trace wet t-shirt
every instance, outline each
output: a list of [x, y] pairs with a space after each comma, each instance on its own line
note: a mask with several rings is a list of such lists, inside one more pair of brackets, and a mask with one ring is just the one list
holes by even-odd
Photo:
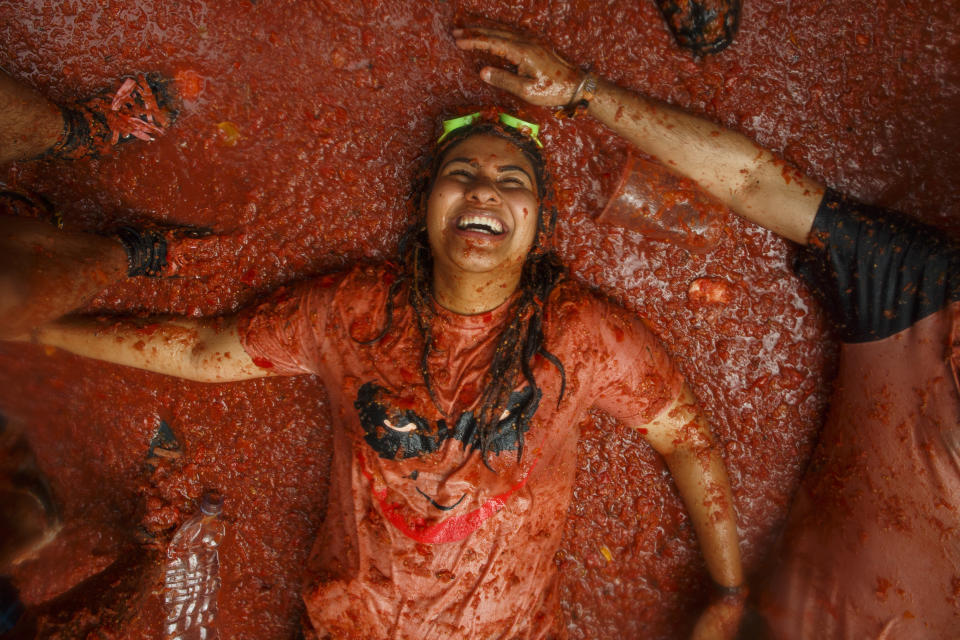
[[826, 192], [799, 269], [824, 302], [843, 340], [836, 386], [819, 443], [793, 504], [777, 561], [760, 603], [774, 638], [792, 640], [954, 640], [960, 636], [960, 377], [960, 246], [949, 237], [895, 213], [861, 204], [834, 191]]
[[[245, 316], [240, 326], [244, 347], [259, 365], [280, 374], [316, 373], [330, 394], [334, 443], [328, 513], [311, 555], [304, 597], [311, 624], [320, 638], [549, 638], [563, 635], [556, 622], [557, 600], [555, 558], [574, 484], [578, 422], [594, 406], [633, 426], [648, 422], [678, 395], [681, 379], [660, 344], [637, 318], [569, 281], [558, 284], [547, 301], [544, 318], [545, 347], [564, 364], [565, 390], [558, 369], [541, 355], [533, 360], [534, 387], [521, 377], [498, 420], [484, 462], [477, 427], [478, 404], [499, 333], [512, 312], [510, 300], [487, 314], [464, 316], [435, 307], [432, 322], [433, 345], [427, 364], [434, 392], [432, 399], [421, 373], [422, 338], [403, 289], [397, 294], [387, 333], [373, 341], [387, 323], [388, 269], [369, 265], [283, 291]], [[520, 408], [530, 396], [534, 400], [524, 421]]]

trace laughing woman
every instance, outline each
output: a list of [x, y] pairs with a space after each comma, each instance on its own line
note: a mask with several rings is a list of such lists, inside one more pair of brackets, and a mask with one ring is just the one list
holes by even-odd
[[[74, 319], [46, 323], [32, 331], [32, 339], [92, 358], [193, 380], [218, 383], [268, 376], [316, 374], [329, 392], [334, 445], [328, 513], [311, 555], [303, 595], [309, 619], [304, 633], [319, 638], [555, 638], [565, 636], [559, 613], [555, 560], [575, 480], [578, 424], [590, 408], [602, 409], [636, 430], [665, 460], [692, 519], [717, 594], [693, 630], [695, 638], [731, 638], [735, 634], [745, 598], [734, 505], [723, 461], [689, 388], [657, 340], [640, 320], [570, 279], [550, 247], [555, 218], [538, 125], [492, 109], [445, 121], [415, 220], [401, 242], [397, 265], [361, 266], [283, 289], [266, 302], [230, 318], [154, 322], [146, 332], [141, 323]], [[128, 231], [116, 246], [102, 248], [104, 262], [124, 261], [131, 275], [168, 272], [178, 249], [161, 237]], [[584, 92], [578, 76], [557, 77], [552, 89], [558, 105]]]

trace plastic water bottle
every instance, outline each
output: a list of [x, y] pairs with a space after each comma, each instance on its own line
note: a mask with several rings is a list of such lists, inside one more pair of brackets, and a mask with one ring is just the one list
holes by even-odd
[[167, 550], [164, 597], [165, 603], [165, 639], [170, 640], [217, 640], [217, 597], [220, 585], [218, 549], [226, 528], [220, 517], [223, 501], [220, 495], [212, 492], [204, 495], [201, 503], [200, 512], [182, 524], [175, 534]]

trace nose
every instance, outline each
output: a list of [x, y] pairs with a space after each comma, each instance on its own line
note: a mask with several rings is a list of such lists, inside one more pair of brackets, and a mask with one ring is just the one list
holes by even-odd
[[500, 194], [495, 185], [488, 177], [482, 176], [477, 176], [469, 185], [465, 194], [466, 198], [471, 201], [480, 204], [495, 204], [500, 202]]

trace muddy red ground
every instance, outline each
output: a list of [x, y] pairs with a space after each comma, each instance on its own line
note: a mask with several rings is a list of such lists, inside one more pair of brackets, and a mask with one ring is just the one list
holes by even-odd
[[[85, 310], [94, 313], [214, 315], [234, 311], [285, 282], [360, 260], [390, 255], [406, 222], [405, 203], [415, 162], [437, 135], [439, 118], [479, 103], [515, 104], [477, 80], [478, 61], [454, 48], [449, 30], [479, 14], [542, 36], [568, 58], [618, 82], [740, 130], [826, 183], [873, 202], [893, 206], [956, 229], [960, 212], [958, 141], [960, 34], [957, 2], [745, 0], [739, 33], [732, 48], [700, 62], [675, 46], [652, 1], [585, 2], [403, 1], [0, 0], [0, 67], [58, 100], [86, 95], [133, 71], [155, 70], [197, 80], [199, 91], [168, 136], [149, 146], [134, 143], [97, 162], [20, 162], [0, 175], [9, 184], [43, 193], [55, 203], [70, 228], [105, 231], [123, 221], [157, 220], [209, 226], [222, 236], [180, 281], [135, 281], [109, 288]], [[222, 551], [222, 637], [264, 640], [292, 638], [300, 611], [299, 572], [323, 515], [329, 435], [324, 391], [309, 377], [209, 387], [92, 362], [42, 348], [4, 344], [0, 346], [0, 409], [26, 431], [65, 511], [66, 528], [56, 542], [15, 574], [27, 603], [39, 603], [120, 559], [121, 574], [152, 534], [160, 545], [208, 486], [225, 492], [228, 533]], [[731, 470], [748, 570], [760, 572], [804, 464], [827, 400], [833, 343], [812, 298], [790, 271], [791, 249], [770, 234], [725, 215], [721, 243], [702, 256], [633, 233], [597, 226], [591, 218], [604, 204], [626, 150], [625, 144], [588, 119], [559, 120], [535, 110], [555, 173], [561, 214], [559, 245], [574, 274], [647, 317], [679, 362], [712, 420]], [[583, 423], [579, 479], [560, 554], [567, 619], [573, 638], [682, 638], [708, 590], [690, 526], [662, 464], [636, 437], [597, 414]], [[159, 598], [148, 592], [102, 626], [104, 634], [130, 638], [159, 638]], [[144, 458], [161, 417], [169, 422], [185, 447], [185, 456], [150, 469]], [[96, 608], [73, 598], [73, 621], [45, 634], [69, 637], [98, 626]], [[687, 292], [697, 278], [711, 278], [727, 293], [714, 303]]]

